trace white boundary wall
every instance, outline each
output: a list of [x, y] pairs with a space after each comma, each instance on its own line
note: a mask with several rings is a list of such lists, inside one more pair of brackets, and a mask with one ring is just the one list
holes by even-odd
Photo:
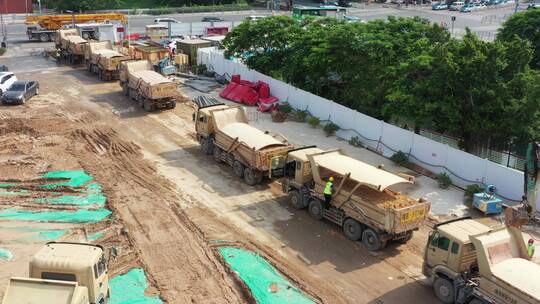
[[[364, 145], [387, 157], [400, 150], [409, 155], [411, 161], [435, 173], [445, 172], [449, 174], [454, 184], [464, 188], [471, 183], [492, 184], [497, 187], [499, 195], [508, 200], [520, 201], [523, 194], [523, 172], [506, 167], [435, 141], [406, 130], [373, 118], [338, 104], [257, 72], [249, 69], [242, 63], [225, 59], [222, 52], [212, 48], [198, 49], [198, 63], [207, 65], [212, 70], [219, 74], [240, 74], [242, 79], [253, 81], [261, 80], [270, 84], [271, 94], [288, 103], [295, 109], [308, 110], [310, 114], [319, 117], [322, 121], [329, 120], [340, 126], [339, 136], [347, 140], [356, 135]], [[540, 205], [537, 201], [538, 210], [540, 210]]]

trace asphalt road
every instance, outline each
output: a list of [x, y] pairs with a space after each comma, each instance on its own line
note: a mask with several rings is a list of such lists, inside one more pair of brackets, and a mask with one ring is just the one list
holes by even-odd
[[[412, 17], [417, 16], [428, 19], [432, 22], [445, 25], [452, 31], [452, 16], [456, 17], [453, 31], [456, 36], [460, 36], [465, 32], [465, 28], [468, 27], [479, 35], [482, 39], [491, 40], [495, 38], [496, 31], [502, 22], [508, 18], [513, 12], [513, 7], [509, 6], [470, 13], [465, 13], [446, 11], [432, 11], [430, 6], [404, 6], [398, 7], [393, 4], [373, 4], [369, 5], [357, 4], [357, 6], [348, 9], [348, 15], [357, 16], [365, 20], [385, 19], [389, 16], [404, 17]], [[159, 17], [172, 17], [183, 23], [194, 22], [200, 22], [204, 16], [218, 16], [227, 21], [240, 21], [251, 15], [266, 16], [274, 14], [268, 10], [258, 9], [256, 10], [233, 12], [218, 12], [163, 15]], [[26, 26], [23, 20], [20, 19], [15, 21], [7, 20], [8, 41], [15, 41], [26, 40]], [[129, 31], [132, 33], [144, 33], [146, 25], [152, 24], [156, 16], [144, 15], [132, 15], [128, 16], [129, 24]], [[280, 14], [290, 14], [290, 12], [280, 12]]]

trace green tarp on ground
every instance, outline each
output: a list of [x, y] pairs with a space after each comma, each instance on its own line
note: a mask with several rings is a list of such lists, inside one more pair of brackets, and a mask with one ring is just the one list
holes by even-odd
[[111, 292], [109, 304], [159, 304], [163, 303], [158, 296], [147, 296], [144, 294], [148, 285], [144, 271], [140, 268], [130, 269], [129, 273], [112, 278], [109, 283]]
[[104, 236], [104, 232], [98, 232], [90, 234], [87, 236], [87, 240], [91, 242], [96, 240]]
[[6, 249], [0, 248], [0, 260], [10, 261], [13, 257], [12, 253]]
[[85, 171], [81, 170], [71, 170], [67, 171], [52, 171], [47, 173], [42, 177], [45, 179], [70, 179], [67, 181], [43, 185], [40, 187], [47, 189], [51, 189], [62, 186], [73, 187], [79, 187], [83, 185], [87, 182], [93, 179], [92, 176], [88, 175]]
[[111, 214], [112, 212], [106, 209], [89, 210], [85, 209], [80, 209], [74, 212], [68, 211], [34, 211], [18, 209], [5, 209], [0, 211], [0, 220], [4, 219], [7, 220], [31, 221], [42, 222], [54, 222], [77, 223], [99, 222]]
[[284, 303], [305, 304], [314, 302], [306, 296], [297, 288], [288, 281], [271, 265], [263, 258], [255, 253], [241, 249], [232, 247], [223, 247], [218, 250], [229, 266], [237, 273], [240, 278], [249, 288], [253, 296], [259, 304], [273, 304]]
[[84, 206], [95, 205], [100, 207], [105, 205], [106, 201], [106, 197], [102, 194], [90, 194], [86, 195], [77, 196], [71, 195], [67, 195], [51, 198], [42, 198], [36, 199], [36, 202], [40, 203], [56, 205], [69, 205]]

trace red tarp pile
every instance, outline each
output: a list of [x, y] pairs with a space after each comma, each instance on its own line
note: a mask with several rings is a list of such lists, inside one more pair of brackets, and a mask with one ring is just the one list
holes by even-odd
[[220, 97], [239, 103], [245, 104], [249, 106], [253, 106], [258, 105], [258, 110], [262, 112], [270, 111], [276, 107], [279, 100], [276, 97], [270, 96], [270, 89], [268, 84], [262, 81], [253, 82], [245, 80], [241, 80], [240, 75], [232, 75], [231, 81], [220, 94]]

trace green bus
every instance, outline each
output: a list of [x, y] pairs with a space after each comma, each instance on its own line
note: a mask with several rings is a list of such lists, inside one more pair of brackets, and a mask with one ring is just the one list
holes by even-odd
[[343, 19], [346, 13], [346, 8], [342, 7], [327, 5], [329, 6], [308, 7], [310, 6], [295, 6], [293, 9], [293, 18], [298, 19], [302, 19], [307, 16], [320, 17], [332, 17], [340, 19]]

